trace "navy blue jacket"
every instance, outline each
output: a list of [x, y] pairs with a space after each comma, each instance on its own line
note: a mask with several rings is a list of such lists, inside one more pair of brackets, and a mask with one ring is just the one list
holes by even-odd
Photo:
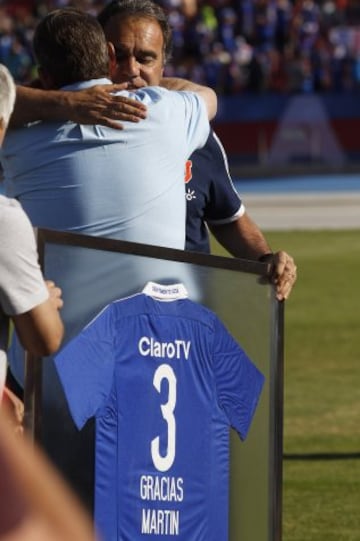
[[234, 221], [242, 212], [242, 202], [233, 184], [229, 171], [227, 159], [223, 146], [212, 129], [204, 147], [194, 152], [186, 163], [185, 178], [185, 194], [187, 203], [186, 250], [210, 253], [209, 235], [206, 225], [206, 221], [210, 224], [224, 224]]

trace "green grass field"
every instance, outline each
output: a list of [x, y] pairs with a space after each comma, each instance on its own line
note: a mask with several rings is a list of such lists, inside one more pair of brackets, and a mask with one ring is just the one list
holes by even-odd
[[[267, 237], [273, 250], [285, 249], [295, 257], [298, 268], [298, 282], [285, 308], [285, 376], [284, 453], [289, 454], [320, 454], [342, 453], [345, 457], [340, 459], [284, 460], [283, 523], [283, 541], [360, 541], [360, 459], [348, 459], [345, 454], [360, 453], [360, 287], [359, 283], [360, 265], [360, 231], [319, 231], [297, 232], [267, 232]], [[215, 245], [215, 252], [221, 253], [219, 247]]]

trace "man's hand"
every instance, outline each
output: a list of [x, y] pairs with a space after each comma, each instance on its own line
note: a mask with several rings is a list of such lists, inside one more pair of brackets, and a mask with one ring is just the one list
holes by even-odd
[[122, 84], [104, 85], [97, 85], [90, 88], [74, 92], [61, 92], [66, 101], [66, 109], [67, 113], [64, 112], [68, 119], [80, 124], [98, 124], [117, 129], [123, 129], [123, 125], [118, 122], [123, 121], [138, 122], [146, 117], [147, 113], [146, 106], [138, 101], [114, 94], [114, 92], [126, 89], [128, 85], [126, 82]]
[[128, 83], [119, 84], [97, 85], [93, 87], [77, 91], [49, 90], [18, 85], [15, 107], [9, 123], [10, 128], [18, 128], [27, 123], [36, 121], [65, 122], [69, 120], [81, 124], [98, 124], [120, 130], [124, 129], [121, 121], [139, 122], [147, 116], [147, 107], [138, 101], [114, 94], [114, 93], [128, 88]]
[[268, 255], [265, 261], [271, 263], [272, 267], [271, 276], [272, 281], [275, 285], [276, 289], [276, 295], [278, 300], [284, 300], [288, 298], [297, 278], [297, 268], [292, 257], [284, 251], [280, 251]]
[[62, 290], [57, 286], [56, 286], [54, 282], [49, 280], [46, 280], [45, 282], [49, 292], [49, 299], [53, 305], [57, 310], [60, 310], [63, 306], [62, 294]]

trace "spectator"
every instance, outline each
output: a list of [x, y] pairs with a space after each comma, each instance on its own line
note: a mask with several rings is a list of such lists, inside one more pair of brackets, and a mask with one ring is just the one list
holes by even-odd
[[[289, 92], [289, 88], [286, 73], [287, 66], [292, 70], [291, 62], [297, 63], [296, 51], [299, 51], [305, 71], [316, 71], [315, 57], [318, 36], [322, 35], [330, 51], [331, 57], [334, 61], [330, 64], [329, 77], [324, 80], [324, 86], [318, 86], [314, 83], [315, 75], [307, 74], [292, 91], [296, 92], [323, 91], [331, 90], [341, 92], [345, 89], [356, 88], [354, 72], [348, 69], [349, 62], [344, 62], [346, 67], [339, 71], [346, 80], [342, 86], [337, 83], [337, 52], [331, 41], [331, 30], [339, 28], [345, 17], [345, 33], [350, 33], [352, 24], [356, 24], [356, 20], [346, 15], [352, 8], [345, 6], [340, 2], [333, 6], [333, 17], [329, 20], [329, 4], [311, 1], [295, 2], [288, 0], [273, 0], [266, 2], [261, 0], [249, 2], [226, 2], [222, 5], [215, 3], [214, 13], [216, 17], [216, 23], [212, 23], [211, 28], [216, 28], [216, 32], [211, 35], [201, 32], [200, 26], [196, 25], [197, 39], [196, 53], [189, 54], [187, 46], [183, 47], [169, 64], [165, 72], [176, 76], [180, 73], [185, 78], [190, 77], [195, 70], [195, 64], [199, 66], [210, 64], [219, 66], [215, 79], [213, 70], [204, 72], [202, 82], [216, 89], [218, 93], [233, 94], [249, 90], [257, 92]], [[247, 62], [238, 63], [236, 43], [239, 37], [245, 38], [246, 45], [253, 49], [253, 55], [248, 58]], [[223, 14], [232, 12], [232, 17], [238, 21], [232, 28], [232, 49], [226, 46], [229, 34], [228, 19]], [[187, 18], [181, 7], [177, 9], [184, 18], [183, 28], [186, 29], [195, 20]], [[254, 77], [246, 78], [249, 71], [253, 73], [254, 63], [260, 70], [254, 85]], [[297, 20], [300, 19], [300, 31], [294, 32]], [[350, 58], [355, 61], [357, 54], [353, 51]], [[224, 51], [230, 54], [230, 58], [224, 56]], [[184, 66], [183, 57], [189, 58]], [[203, 12], [209, 6], [205, 5], [201, 8]], [[353, 82], [352, 86], [349, 80], [349, 72]], [[194, 36], [191, 41], [195, 42]]]
[[0, 417], [0, 541], [96, 541], [91, 521], [84, 511], [79, 503], [47, 461], [40, 451], [29, 442], [25, 436], [21, 438], [16, 437], [8, 425], [8, 420], [2, 412]]
[[[331, 34], [339, 29], [349, 36], [359, 23], [359, 9], [356, 3], [345, 0], [266, 0], [230, 0], [207, 3], [187, 1], [158, 0], [168, 14], [174, 34], [174, 44], [173, 57], [167, 66], [165, 74], [190, 78], [195, 72], [198, 81], [228, 95], [249, 90], [253, 92], [284, 92], [333, 91], [340, 92], [358, 88], [356, 71], [348, 68], [357, 60], [358, 52], [352, 50], [339, 68], [336, 60], [338, 52], [332, 43]], [[49, 0], [45, 2], [8, 2], [1, 8], [0, 27], [0, 61], [8, 63], [19, 83], [29, 82], [34, 73], [34, 62], [30, 44], [37, 21], [52, 9], [72, 5], [95, 14], [108, 3], [103, 0], [61, 1]], [[296, 71], [299, 57], [312, 70], [318, 70], [317, 48], [320, 35], [335, 62], [325, 74], [324, 86], [318, 84], [318, 75], [307, 77], [306, 85], [301, 78], [295, 88], [296, 77], [292, 79], [290, 89], [285, 78], [280, 79], [276, 73], [279, 67], [285, 64], [290, 73]], [[254, 49], [254, 54], [246, 64], [237, 62], [238, 38], [244, 39], [247, 46]], [[247, 74], [255, 57], [263, 73], [257, 77], [266, 84], [254, 84], [253, 76], [247, 85]], [[14, 43], [20, 58], [7, 57]], [[203, 65], [219, 66], [218, 70], [202, 70]], [[266, 73], [275, 73], [276, 83]], [[338, 77], [345, 77], [345, 82], [339, 84]]]

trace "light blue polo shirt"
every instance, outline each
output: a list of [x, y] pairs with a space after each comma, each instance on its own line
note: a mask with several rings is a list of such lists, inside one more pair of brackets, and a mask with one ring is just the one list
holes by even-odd
[[[149, 87], [133, 92], [123, 91], [119, 94], [141, 101], [148, 107], [148, 118], [138, 123], [123, 122], [124, 127], [122, 131], [98, 125], [82, 125], [71, 122], [37, 122], [29, 124], [25, 128], [8, 131], [1, 154], [1, 159], [4, 170], [6, 194], [19, 200], [35, 226], [65, 230], [175, 248], [184, 248], [185, 229], [184, 164], [192, 152], [205, 144], [209, 131], [209, 125], [205, 105], [202, 98], [193, 93], [169, 91], [159, 87]], [[108, 79], [99, 79], [66, 86], [64, 90], [77, 90], [100, 84], [112, 84]]]

